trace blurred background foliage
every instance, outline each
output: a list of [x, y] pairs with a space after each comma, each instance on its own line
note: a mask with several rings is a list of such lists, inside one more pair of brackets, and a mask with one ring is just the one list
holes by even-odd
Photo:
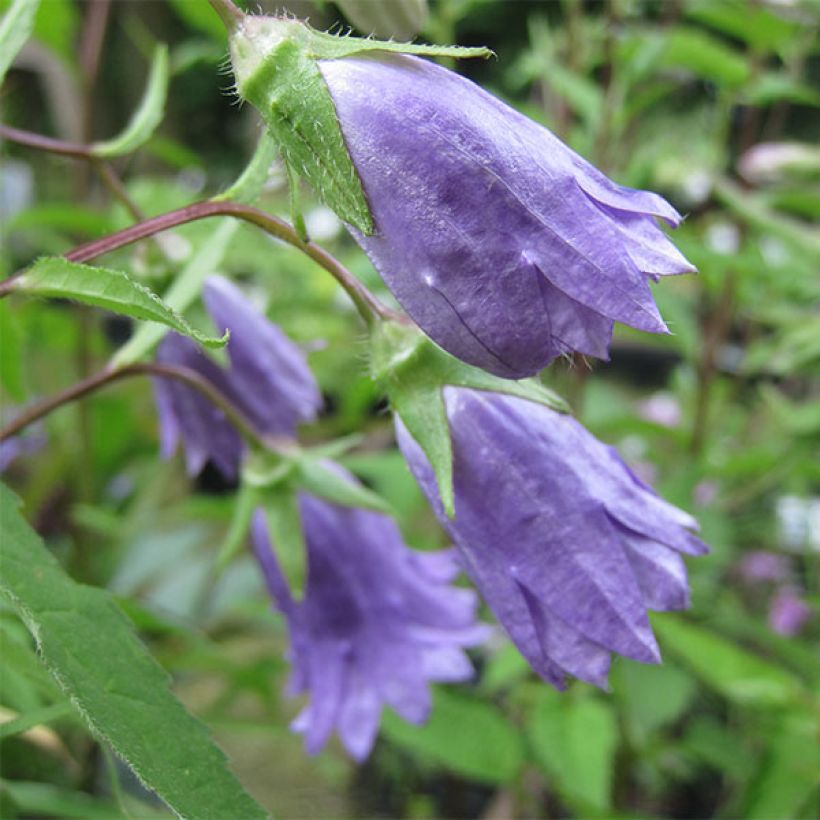
[[[616, 660], [608, 694], [576, 682], [562, 695], [535, 678], [503, 636], [473, 656], [480, 673], [472, 686], [439, 688], [431, 722], [419, 729], [386, 714], [378, 746], [365, 766], [356, 769], [336, 745], [310, 760], [286, 727], [300, 705], [284, 700], [286, 636], [247, 557], [217, 573], [214, 560], [227, 531], [235, 490], [210, 469], [190, 483], [179, 460], [160, 461], [150, 384], [131, 380], [54, 414], [27, 435], [26, 451], [5, 466], [5, 478], [26, 502], [26, 515], [75, 579], [110, 589], [174, 680], [175, 693], [213, 730], [243, 785], [270, 811], [282, 817], [816, 817], [820, 755], [818, 629], [820, 518], [820, 6], [817, 0], [614, 0], [610, 3], [461, 0], [276, 4], [322, 28], [355, 23], [367, 33], [492, 47], [498, 58], [453, 66], [545, 125], [623, 184], [660, 191], [689, 216], [674, 237], [700, 274], [662, 282], [654, 292], [674, 335], [658, 338], [618, 328], [610, 362], [563, 361], [542, 377], [569, 398], [586, 426], [621, 452], [667, 499], [697, 515], [713, 554], [691, 563], [692, 612], [653, 618], [666, 661], [659, 668]], [[0, 113], [6, 124], [79, 143], [119, 132], [139, 100], [155, 43], [169, 43], [172, 77], [164, 121], [147, 145], [114, 164], [139, 210], [150, 216], [216, 193], [236, 177], [252, 152], [260, 128], [252, 109], [236, 107], [225, 68], [223, 26], [203, 0], [88, 2], [43, 0], [34, 33], [2, 86]], [[389, 415], [366, 375], [362, 326], [333, 281], [304, 257], [251, 228], [207, 220], [114, 254], [109, 260], [161, 293], [206, 243], [206, 267], [234, 277], [308, 353], [327, 402], [320, 423], [302, 431], [307, 443], [364, 433], [343, 461], [396, 507], [409, 542], [422, 549], [443, 545], [443, 538], [394, 446]], [[60, 702], [63, 697], [36, 658], [29, 635], [9, 609], [0, 610], [3, 657], [0, 700], [2, 770], [1, 816], [151, 816], [164, 810]], [[56, 253], [134, 221], [84, 164], [4, 142], [0, 148], [0, 274], [7, 275], [43, 253]], [[133, 330], [129, 322], [61, 301], [0, 301], [3, 414], [101, 368]], [[334, 216], [306, 193], [308, 230], [381, 296], [390, 296]], [[274, 168], [260, 206], [286, 217], [287, 198], [282, 171]], [[208, 330], [204, 312], [196, 305], [187, 315]]]

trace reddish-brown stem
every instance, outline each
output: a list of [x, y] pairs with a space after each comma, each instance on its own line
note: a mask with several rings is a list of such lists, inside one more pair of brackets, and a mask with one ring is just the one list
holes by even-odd
[[245, 15], [231, 0], [209, 0], [210, 4], [228, 30], [231, 31], [242, 21]]
[[[304, 242], [288, 223], [254, 207], [229, 201], [206, 201], [193, 204], [152, 218], [115, 233], [82, 245], [65, 254], [66, 259], [76, 262], [87, 262], [102, 255], [173, 227], [201, 219], [217, 216], [232, 216], [255, 225], [271, 235], [299, 249], [332, 275], [350, 296], [365, 321], [369, 324], [374, 317], [395, 318], [392, 313], [383, 305], [337, 260], [319, 246], [311, 242]], [[0, 283], [0, 298], [4, 295], [4, 283]]]
[[0, 137], [4, 138], [19, 144], [39, 150], [79, 159], [89, 159], [91, 155], [91, 148], [87, 145], [72, 143], [11, 127], [0, 123]]
[[189, 368], [165, 364], [145, 362], [133, 364], [115, 369], [107, 369], [88, 377], [41, 401], [30, 406], [0, 431], [0, 442], [16, 435], [26, 427], [60, 407], [84, 397], [115, 382], [135, 376], [145, 375], [177, 380], [196, 390], [220, 409], [235, 428], [248, 442], [265, 444], [265, 440], [240, 410], [223, 394], [197, 372]]

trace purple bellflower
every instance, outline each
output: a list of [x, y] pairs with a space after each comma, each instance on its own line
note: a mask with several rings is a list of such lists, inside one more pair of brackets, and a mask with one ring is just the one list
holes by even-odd
[[376, 228], [370, 236], [350, 229], [404, 309], [435, 342], [460, 359], [503, 377], [520, 378], [536, 373], [556, 357], [572, 351], [607, 359], [614, 320], [654, 334], [668, 332], [651, 295], [648, 279], [695, 270], [657, 226], [656, 216], [677, 227], [682, 217], [658, 194], [617, 186], [548, 131], [457, 74], [417, 57], [381, 52], [319, 61], [352, 160], [361, 180]]
[[302, 601], [294, 600], [270, 545], [263, 512], [257, 510], [252, 531], [254, 549], [276, 607], [285, 615], [290, 631], [292, 672], [289, 694], [309, 693], [310, 701], [291, 726], [304, 735], [308, 753], [317, 754], [335, 729], [349, 753], [359, 762], [369, 754], [375, 739], [383, 705], [389, 706], [411, 723], [424, 723], [432, 706], [428, 683], [468, 680], [474, 671], [462, 648], [486, 640], [487, 628], [475, 622], [476, 594], [448, 585], [459, 570], [451, 552], [417, 553], [406, 547], [394, 522], [383, 514], [338, 506], [303, 493], [300, 497], [300, 511], [308, 553], [307, 583]]
[[[159, 363], [183, 366], [196, 371], [235, 404], [261, 434], [293, 437], [298, 423], [313, 420], [321, 404], [321, 395], [302, 352], [279, 328], [268, 320], [245, 298], [237, 287], [223, 278], [214, 276], [208, 279], [202, 294], [207, 308], [219, 330], [230, 329], [231, 335], [227, 346], [230, 368], [224, 369], [208, 358], [194, 342], [176, 334], [168, 334], [158, 348], [157, 359]], [[172, 379], [156, 378], [155, 392], [160, 424], [161, 450], [164, 457], [171, 457], [181, 439], [184, 446], [187, 470], [192, 476], [200, 472], [209, 458], [228, 479], [236, 476], [242, 453], [241, 438], [222, 412], [194, 389]]]
[[664, 501], [634, 475], [614, 450], [597, 440], [573, 418], [520, 398], [445, 386], [444, 395], [453, 440], [455, 516], [451, 521], [443, 513], [433, 472], [419, 445], [397, 421], [398, 442], [409, 466], [458, 549], [466, 572], [533, 669], [556, 688], [563, 688], [566, 674], [605, 688], [612, 652], [643, 662], [659, 662], [660, 656], [645, 610], [676, 610], [688, 606], [687, 577], [681, 554], [699, 555], [707, 549], [690, 531], [698, 526], [689, 515]]

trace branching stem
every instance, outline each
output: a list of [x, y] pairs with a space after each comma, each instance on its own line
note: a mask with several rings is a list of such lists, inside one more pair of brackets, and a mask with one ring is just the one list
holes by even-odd
[[225, 416], [247, 442], [265, 446], [269, 444], [239, 409], [222, 393], [207, 380], [194, 370], [186, 367], [157, 363], [146, 362], [132, 364], [119, 368], [107, 369], [88, 377], [41, 401], [30, 406], [12, 421], [0, 430], [0, 442], [16, 435], [26, 427], [59, 408], [120, 380], [143, 375], [177, 380], [196, 390], [221, 410]]

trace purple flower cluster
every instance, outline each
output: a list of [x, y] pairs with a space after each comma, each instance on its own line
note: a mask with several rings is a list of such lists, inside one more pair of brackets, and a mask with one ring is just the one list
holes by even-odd
[[523, 399], [447, 386], [444, 392], [454, 451], [455, 518], [450, 521], [443, 512], [433, 471], [419, 446], [398, 421], [398, 441], [409, 466], [457, 547], [465, 569], [532, 668], [556, 687], [563, 688], [566, 674], [605, 687], [612, 652], [643, 662], [658, 662], [660, 657], [645, 610], [676, 610], [689, 606], [687, 578], [681, 554], [700, 555], [707, 547], [691, 532], [698, 528], [692, 517], [661, 499], [631, 472], [614, 449], [599, 442], [574, 419]]
[[377, 52], [320, 62], [350, 154], [362, 182], [376, 227], [372, 237], [351, 230], [401, 304], [425, 333], [454, 356], [503, 377], [520, 378], [535, 373], [559, 355], [573, 351], [606, 359], [614, 320], [654, 334], [668, 332], [652, 298], [648, 280], [695, 270], [657, 226], [656, 216], [675, 227], [682, 218], [660, 195], [618, 186], [545, 129], [460, 76], [430, 62], [410, 56]]
[[[302, 352], [281, 330], [257, 311], [236, 286], [223, 278], [215, 276], [208, 279], [203, 294], [208, 311], [221, 333], [227, 328], [232, 332], [228, 345], [229, 369], [223, 369], [206, 356], [191, 339], [169, 333], [158, 348], [157, 359], [159, 363], [185, 367], [195, 371], [235, 404], [261, 434], [294, 437], [298, 423], [314, 420], [321, 405], [321, 395]], [[236, 477], [242, 452], [239, 435], [220, 410], [190, 387], [170, 379], [155, 379], [155, 395], [159, 414], [162, 455], [170, 458], [181, 439], [184, 445], [187, 470], [192, 475], [199, 473], [209, 459], [228, 478]]]
[[459, 571], [450, 552], [416, 553], [406, 547], [393, 521], [380, 513], [340, 507], [303, 493], [300, 499], [300, 511], [308, 552], [308, 577], [303, 601], [294, 600], [272, 550], [262, 512], [257, 512], [253, 526], [253, 547], [274, 602], [287, 619], [290, 632], [293, 673], [289, 689], [292, 694], [310, 693], [310, 702], [293, 723], [293, 729], [305, 735], [307, 752], [318, 753], [335, 729], [350, 754], [357, 760], [365, 759], [373, 744], [384, 704], [412, 723], [425, 721], [431, 706], [429, 682], [461, 681], [472, 677], [472, 667], [462, 648], [481, 642], [486, 637], [485, 628], [475, 623], [476, 596], [472, 591], [450, 587], [449, 582]]

